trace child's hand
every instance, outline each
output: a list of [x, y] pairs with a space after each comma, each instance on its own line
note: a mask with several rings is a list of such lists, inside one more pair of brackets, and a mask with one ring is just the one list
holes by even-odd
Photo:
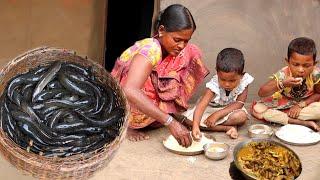
[[202, 134], [201, 133], [199, 127], [193, 127], [192, 132], [193, 139], [196, 141], [200, 141], [201, 139]]
[[284, 81], [283, 79], [283, 83], [284, 87], [289, 87], [300, 86], [302, 82], [301, 78], [288, 77], [288, 79], [287, 77]]
[[295, 106], [291, 107], [288, 113], [288, 115], [290, 118], [294, 118], [295, 119], [299, 116], [301, 109], [298, 105], [293, 105]]

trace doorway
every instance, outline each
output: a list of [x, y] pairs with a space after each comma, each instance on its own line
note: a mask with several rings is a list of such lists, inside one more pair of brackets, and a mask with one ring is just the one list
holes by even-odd
[[124, 50], [133, 45], [135, 41], [145, 38], [150, 37], [152, 25], [152, 20], [154, 8], [154, 1], [150, 0], [137, 0], [133, 1], [121, 0], [109, 0], [108, 3], [107, 13], [106, 36], [105, 45], [106, 43], [105, 56], [105, 68], [110, 72], [114, 65], [116, 60], [121, 54]]

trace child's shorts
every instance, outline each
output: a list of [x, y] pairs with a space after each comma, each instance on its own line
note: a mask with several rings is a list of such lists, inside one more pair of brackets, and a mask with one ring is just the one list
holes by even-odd
[[[209, 116], [215, 112], [220, 110], [224, 108], [225, 107], [216, 107], [208, 106], [204, 112], [201, 119], [200, 126], [204, 127], [208, 127], [204, 124], [204, 122]], [[240, 110], [243, 110], [248, 116], [248, 113], [244, 106], [243, 105], [242, 109], [238, 109], [234, 110], [221, 119], [218, 120], [215, 124], [215, 125], [219, 125], [222, 124], [227, 121], [229, 117], [231, 114]], [[193, 121], [193, 116], [196, 106], [192, 107], [194, 108], [190, 108], [185, 112], [181, 114], [185, 116], [189, 119]]]
[[[272, 122], [283, 124], [288, 124], [289, 116], [288, 118], [287, 111], [288, 113], [289, 109], [284, 109], [283, 111], [275, 109], [270, 108], [265, 111], [260, 113], [261, 115], [261, 117], [257, 117], [255, 118], [262, 119], [263, 119], [267, 121]], [[301, 109], [300, 113], [298, 117], [299, 120], [320, 120], [320, 102], [314, 102]], [[256, 102], [254, 102], [252, 106], [252, 110], [252, 111], [256, 111], [253, 108], [256, 104]], [[268, 106], [263, 103], [263, 102], [261, 103], [265, 105], [266, 106]]]

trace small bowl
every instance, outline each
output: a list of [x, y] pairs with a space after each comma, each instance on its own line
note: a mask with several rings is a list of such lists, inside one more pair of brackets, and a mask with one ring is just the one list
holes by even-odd
[[254, 138], [260, 138], [264, 139], [271, 138], [273, 134], [273, 132], [272, 128], [264, 124], [253, 124], [255, 125], [251, 125], [248, 129], [248, 133], [249, 137]]
[[205, 144], [203, 148], [205, 153], [205, 156], [210, 159], [216, 160], [220, 160], [225, 158], [228, 154], [229, 148], [230, 148], [228, 144], [220, 142], [215, 142], [211, 143]]

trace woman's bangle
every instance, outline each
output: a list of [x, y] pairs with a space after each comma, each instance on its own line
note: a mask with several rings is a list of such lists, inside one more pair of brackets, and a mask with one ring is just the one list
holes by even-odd
[[173, 118], [170, 114], [169, 116], [165, 123], [163, 124], [166, 126], [170, 125], [172, 123], [173, 119]]

